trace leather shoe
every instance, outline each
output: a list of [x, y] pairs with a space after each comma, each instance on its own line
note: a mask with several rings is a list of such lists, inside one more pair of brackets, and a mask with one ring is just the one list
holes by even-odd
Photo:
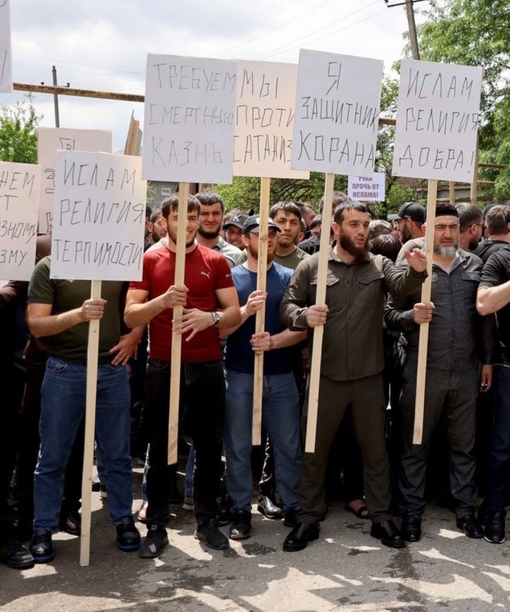
[[380, 539], [383, 545], [393, 548], [402, 548], [405, 546], [405, 542], [399, 530], [392, 520], [386, 520], [378, 523], [373, 523], [371, 529], [371, 536], [375, 538]]
[[302, 550], [306, 548], [309, 542], [318, 539], [320, 531], [320, 525], [316, 523], [298, 522], [283, 543], [283, 550], [287, 552], [293, 552]]
[[16, 569], [28, 569], [34, 567], [34, 559], [32, 555], [20, 542], [16, 537], [12, 537], [3, 542], [3, 543], [0, 547], [0, 560], [9, 567]]
[[80, 535], [81, 531], [81, 516], [78, 511], [71, 511], [61, 517], [59, 523], [59, 529], [71, 535]]
[[257, 510], [268, 519], [275, 520], [281, 519], [283, 515], [282, 509], [273, 502], [270, 497], [265, 495], [259, 494], [258, 499]]
[[401, 529], [401, 534], [404, 540], [408, 542], [418, 542], [421, 538], [421, 517], [417, 516], [410, 516], [408, 517], [404, 516], [402, 520]]
[[36, 529], [31, 543], [29, 547], [29, 550], [33, 558], [36, 563], [46, 563], [54, 559], [55, 553], [54, 555], [52, 544], [52, 535], [51, 530], [45, 529]]
[[297, 514], [295, 509], [291, 509], [286, 512], [284, 512], [284, 517], [283, 515], [284, 520], [283, 523], [285, 527], [290, 527], [294, 528], [297, 524], [298, 523]]
[[482, 528], [475, 516], [474, 513], [469, 513], [464, 516], [457, 519], [456, 523], [457, 527], [463, 531], [465, 535], [471, 538], [479, 539], [484, 537], [483, 529]]

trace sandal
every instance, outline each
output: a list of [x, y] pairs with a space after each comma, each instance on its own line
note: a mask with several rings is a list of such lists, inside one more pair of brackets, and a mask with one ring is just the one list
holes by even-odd
[[[369, 515], [368, 508], [362, 500], [353, 500], [351, 502], [347, 502], [344, 507], [346, 511], [353, 513], [357, 518], [362, 519], [368, 519]], [[351, 504], [357, 501], [361, 501], [362, 505], [359, 506], [356, 511], [351, 505]]]

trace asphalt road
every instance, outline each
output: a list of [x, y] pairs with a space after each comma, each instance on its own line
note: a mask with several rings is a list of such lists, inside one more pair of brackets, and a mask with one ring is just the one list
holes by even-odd
[[311, 543], [304, 552], [283, 553], [282, 542], [289, 530], [281, 523], [264, 519], [254, 508], [252, 537], [242, 542], [233, 542], [227, 551], [212, 551], [193, 538], [194, 522], [192, 512], [176, 508], [169, 529], [170, 544], [158, 560], [142, 560], [134, 553], [122, 553], [116, 548], [115, 533], [98, 493], [93, 493], [91, 566], [79, 567], [79, 539], [60, 532], [54, 536], [55, 561], [20, 572], [0, 565], [0, 610], [12, 612], [34, 610], [38, 612], [120, 610], [151, 612], [175, 611], [180, 612], [311, 612], [340, 610], [344, 612], [396, 610], [424, 611], [433, 610], [471, 611], [510, 610], [510, 544], [495, 545], [467, 538], [456, 528], [454, 515], [447, 509], [430, 505], [424, 520], [422, 540], [401, 550], [388, 549], [370, 536], [370, 523], [346, 512], [341, 503], [333, 504], [323, 525], [320, 540]]

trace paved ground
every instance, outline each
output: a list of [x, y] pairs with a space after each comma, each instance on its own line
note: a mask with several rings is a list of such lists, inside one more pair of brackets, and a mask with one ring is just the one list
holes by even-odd
[[193, 538], [193, 516], [178, 507], [170, 526], [170, 545], [158, 560], [142, 560], [134, 553], [122, 553], [115, 547], [115, 534], [99, 496], [95, 492], [92, 525], [91, 562], [90, 567], [79, 567], [79, 539], [62, 533], [55, 536], [55, 562], [21, 572], [0, 566], [0, 610], [12, 612], [34, 610], [38, 612], [120, 610], [151, 612], [176, 611], [181, 612], [294, 612], [407, 610], [412, 611], [445, 610], [481, 612], [510, 609], [510, 544], [492, 545], [480, 540], [470, 540], [456, 529], [453, 515], [448, 510], [434, 506], [429, 507], [424, 524], [423, 540], [402, 550], [388, 549], [369, 536], [370, 524], [346, 512], [341, 504], [333, 504], [323, 525], [321, 538], [300, 553], [283, 553], [281, 544], [288, 531], [281, 522], [269, 521], [254, 511], [252, 537], [244, 542], [234, 542], [228, 551], [211, 551]]

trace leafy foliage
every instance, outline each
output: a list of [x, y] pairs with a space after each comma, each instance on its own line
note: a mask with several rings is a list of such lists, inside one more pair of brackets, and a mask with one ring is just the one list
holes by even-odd
[[25, 100], [10, 107], [3, 107], [0, 112], [0, 159], [4, 161], [22, 163], [37, 163], [37, 127], [42, 117], [37, 115], [32, 103], [32, 97], [27, 94], [28, 107]]
[[[318, 203], [324, 192], [324, 173], [310, 172], [310, 180], [302, 179], [271, 179], [270, 200], [271, 205], [279, 201], [288, 200], [309, 203], [318, 211]], [[215, 190], [223, 197], [226, 211], [236, 208], [245, 211], [252, 208], [258, 212], [260, 201], [260, 179], [252, 177], [234, 177], [232, 185], [216, 185]], [[346, 176], [335, 176], [335, 190], [346, 190], [347, 186]]]

